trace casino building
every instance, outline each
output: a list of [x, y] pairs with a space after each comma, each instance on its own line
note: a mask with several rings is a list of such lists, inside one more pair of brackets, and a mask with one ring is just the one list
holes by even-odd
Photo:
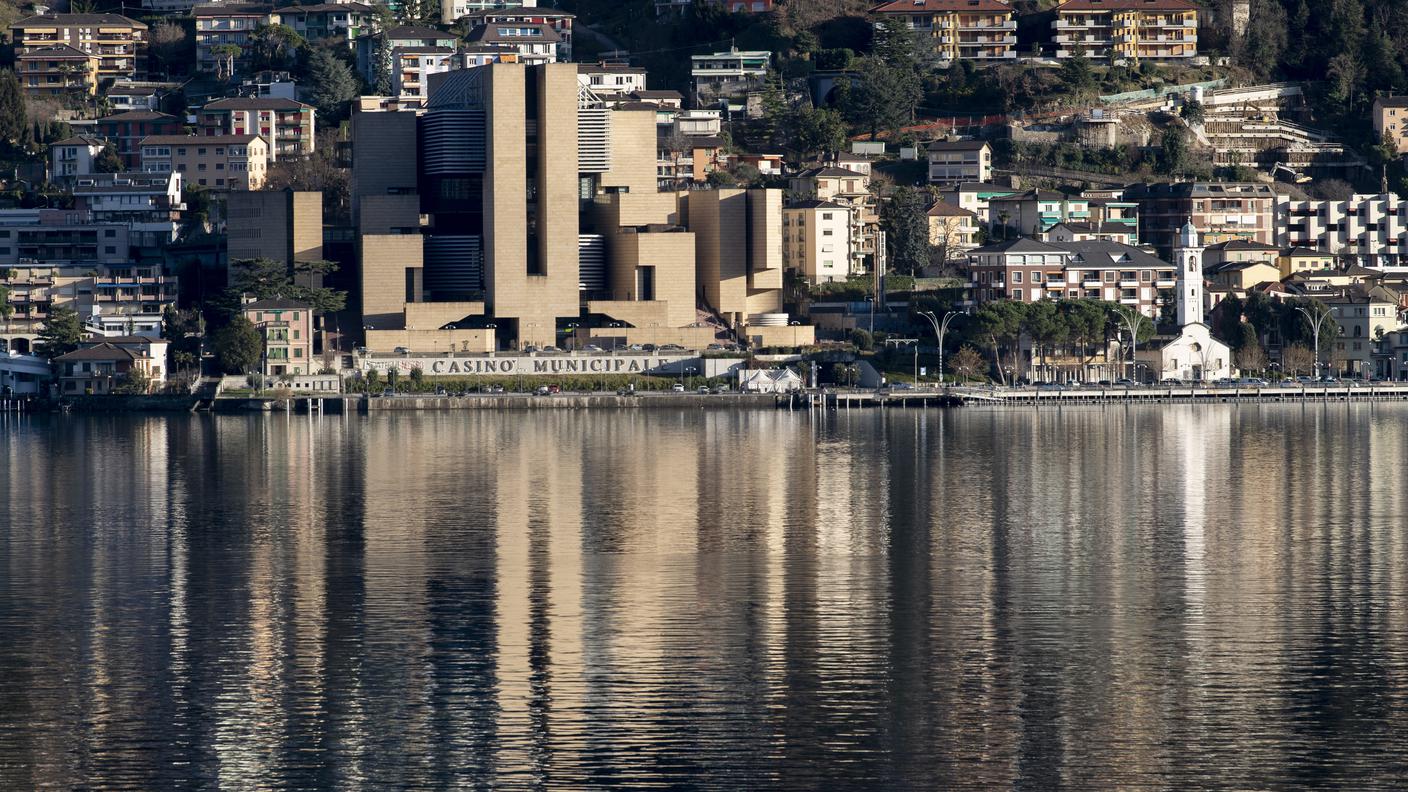
[[657, 190], [655, 112], [650, 109], [611, 109], [578, 81], [576, 64], [492, 64], [433, 76], [425, 109], [396, 107], [369, 98], [353, 108], [353, 204], [356, 219], [365, 346], [373, 353], [404, 349], [418, 353], [475, 352], [600, 342], [615, 344], [678, 344], [692, 349], [731, 339], [766, 346], [812, 342], [811, 329], [792, 326], [782, 308], [782, 193], [778, 190], [742, 189], [676, 193]]

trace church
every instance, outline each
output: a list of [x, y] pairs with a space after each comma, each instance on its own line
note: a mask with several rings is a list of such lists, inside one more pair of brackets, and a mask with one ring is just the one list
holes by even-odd
[[1150, 340], [1138, 353], [1138, 359], [1147, 366], [1147, 377], [1155, 382], [1174, 380], [1196, 382], [1212, 381], [1233, 377], [1232, 348], [1213, 336], [1211, 329], [1204, 321], [1206, 296], [1204, 292], [1202, 251], [1197, 230], [1188, 221], [1179, 232], [1172, 258], [1177, 270], [1176, 301], [1179, 332], [1175, 335], [1162, 335]]

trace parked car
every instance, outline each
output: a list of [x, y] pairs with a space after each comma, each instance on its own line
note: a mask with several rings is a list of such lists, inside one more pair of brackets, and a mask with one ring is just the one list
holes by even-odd
[[552, 394], [550, 389], [548, 385], [544, 385], [537, 387], [534, 391], [534, 395], [542, 396], [546, 396]]
[[684, 351], [684, 347], [680, 345], [674, 344], [667, 344], [659, 346], [659, 351]]
[[561, 387], [556, 384], [550, 384], [546, 386], [549, 394], [561, 394]]
[[645, 347], [640, 344], [632, 344], [626, 348], [630, 351], [645, 351]]
[[391, 397], [396, 395], [395, 390], [391, 388], [387, 388], [383, 390], [382, 395], [384, 397]]
[[437, 386], [434, 391], [436, 396], [444, 396], [448, 395], [445, 387], [441, 386]]
[[1064, 391], [1066, 387], [1059, 383], [1053, 382], [1043, 382], [1037, 386], [1037, 390], [1042, 391]]
[[716, 385], [710, 390], [714, 394], [722, 394], [727, 393], [729, 389], [723, 385]]
[[710, 393], [710, 389], [706, 386], [702, 386], [702, 385], [697, 388], [697, 392], [702, 395], [706, 395]]
[[653, 344], [646, 344], [641, 348], [646, 352], [652, 352], [652, 353], [657, 351], [657, 346]]
[[400, 355], [409, 355], [411, 351], [408, 347], [399, 346], [394, 348], [394, 353]]
[[581, 351], [597, 353], [606, 351], [601, 347], [594, 344], [589, 344], [583, 347]]
[[685, 386], [681, 383], [676, 383], [672, 385], [672, 391], [679, 393], [685, 392]]
[[1123, 388], [1134, 387], [1138, 384], [1134, 381], [1127, 378], [1122, 378], [1114, 381], [1114, 386]]
[[495, 384], [497, 385], [492, 385], [487, 388], [486, 392], [494, 394], [501, 394], [505, 393], [505, 389], [503, 385], [499, 385]]

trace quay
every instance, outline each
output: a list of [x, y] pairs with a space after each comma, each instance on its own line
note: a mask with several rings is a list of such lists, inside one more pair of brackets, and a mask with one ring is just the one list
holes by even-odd
[[1031, 407], [1085, 404], [1114, 404], [1338, 402], [1408, 401], [1408, 382], [1365, 385], [1329, 385], [1242, 387], [1177, 386], [1070, 388], [1065, 389], [956, 387], [922, 389], [808, 392], [779, 397], [779, 407], [794, 409], [832, 409], [960, 407]]

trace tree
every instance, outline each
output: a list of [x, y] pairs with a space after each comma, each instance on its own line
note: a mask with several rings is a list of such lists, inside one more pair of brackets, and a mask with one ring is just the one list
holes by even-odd
[[1261, 372], [1266, 369], [1268, 361], [1265, 349], [1258, 343], [1254, 343], [1248, 346], [1238, 349], [1235, 354], [1236, 367], [1245, 372]]
[[76, 311], [65, 306], [58, 306], [51, 310], [48, 318], [38, 333], [36, 349], [41, 356], [52, 359], [76, 350], [82, 340], [83, 332], [81, 321]]
[[1205, 109], [1202, 103], [1194, 100], [1190, 100], [1183, 105], [1180, 111], [1180, 115], [1185, 121], [1191, 125], [1204, 123], [1206, 116]]
[[213, 346], [216, 357], [221, 367], [226, 373], [237, 374], [249, 373], [258, 364], [263, 352], [263, 340], [258, 330], [250, 320], [242, 315], [236, 315], [223, 327], [214, 334]]
[[199, 312], [195, 310], [179, 310], [172, 306], [168, 306], [163, 315], [163, 324], [162, 337], [168, 340], [168, 370], [188, 370], [198, 365], [200, 358], [201, 340], [204, 334], [204, 322]]
[[322, 48], [314, 48], [308, 53], [304, 84], [309, 85], [304, 98], [318, 110], [321, 122], [334, 122], [344, 117], [350, 101], [359, 94], [357, 81], [348, 65]]
[[1342, 52], [1330, 60], [1327, 73], [1328, 81], [1328, 98], [1337, 104], [1342, 105], [1344, 110], [1351, 110], [1355, 99], [1367, 75], [1365, 68], [1357, 56], [1350, 52]]
[[11, 150], [21, 144], [28, 127], [25, 101], [18, 78], [12, 68], [0, 69], [0, 150]]
[[872, 334], [864, 329], [856, 328], [851, 331], [850, 338], [851, 343], [858, 349], [862, 351], [868, 351], [872, 349], [874, 342]]
[[981, 354], [970, 345], [965, 345], [949, 358], [949, 369], [961, 382], [973, 379], [978, 376], [984, 365], [984, 360]]
[[323, 130], [318, 133], [314, 152], [310, 156], [295, 158], [282, 158], [269, 169], [264, 187], [267, 190], [284, 190], [322, 192], [324, 207], [324, 222], [330, 224], [350, 223], [350, 172], [339, 165], [335, 157], [339, 142], [336, 130]]
[[882, 209], [881, 225], [886, 230], [890, 269], [897, 272], [918, 275], [929, 262], [929, 230], [926, 200], [920, 191], [910, 187], [902, 187], [897, 189]]
[[1091, 92], [1096, 82], [1089, 61], [1082, 51], [1077, 51], [1062, 64], [1060, 75], [1062, 81], [1070, 93], [1078, 96]]
[[[190, 40], [183, 26], [164, 20], [150, 29], [148, 46], [151, 57], [159, 64], [162, 71], [169, 75], [173, 66], [186, 64], [195, 59]], [[181, 71], [187, 71], [183, 67]]]
[[1163, 173], [1173, 175], [1187, 171], [1188, 161], [1187, 144], [1183, 131], [1174, 125], [1164, 129], [1161, 142], [1160, 168]]
[[1248, 27], [1254, 34], [1246, 37], [1246, 44], [1241, 51], [1243, 64], [1262, 78], [1267, 78], [1277, 70], [1287, 46], [1288, 35], [1286, 14], [1281, 0], [1253, 0]]
[[829, 108], [814, 108], [807, 106], [797, 111], [790, 125], [793, 132], [791, 144], [804, 160], [810, 159], [815, 153], [835, 153], [840, 151], [846, 146], [847, 132], [844, 120], [839, 111]]
[[1068, 338], [1079, 344], [1083, 363], [1081, 375], [1084, 376], [1084, 365], [1089, 363], [1091, 346], [1105, 339], [1108, 325], [1108, 316], [1104, 303], [1095, 299], [1062, 300], [1060, 307], [1065, 316]]
[[410, 369], [409, 377], [414, 389], [418, 391], [423, 387], [424, 381], [424, 372], [421, 367], [417, 366]]
[[6, 286], [0, 286], [0, 318], [4, 323], [5, 331], [9, 332], [9, 321], [15, 310], [14, 306], [9, 303], [9, 288]]
[[371, 369], [366, 372], [365, 377], [365, 385], [368, 393], [372, 393], [378, 390], [380, 382], [379, 379], [379, 372], [375, 369]]
[[859, 71], [861, 85], [855, 86], [844, 80], [848, 86], [841, 95], [843, 109], [852, 123], [869, 131], [873, 137], [883, 131], [889, 133], [892, 139], [898, 137], [899, 130], [913, 119], [914, 111], [922, 95], [922, 86], [913, 70], [905, 71], [872, 55], [864, 61]]
[[298, 53], [306, 44], [305, 40], [291, 27], [281, 24], [271, 24], [258, 27], [249, 37], [249, 68], [254, 71], [270, 69], [288, 69], [295, 65]]
[[94, 163], [94, 168], [97, 173], [120, 173], [125, 170], [124, 166], [111, 143], [103, 147]]
[[1314, 368], [1314, 355], [1311, 349], [1301, 344], [1294, 344], [1282, 349], [1281, 360], [1282, 371], [1288, 375], [1294, 376], [1304, 373], [1311, 373]]
[[216, 73], [217, 79], [228, 79], [234, 76], [235, 62], [241, 58], [244, 52], [242, 48], [233, 44], [221, 44], [211, 47], [211, 54], [216, 60]]
[[441, 7], [438, 0], [403, 0], [400, 6], [399, 22], [404, 25], [421, 26], [434, 26], [439, 24], [441, 20]]
[[1054, 347], [1066, 342], [1069, 336], [1070, 328], [1066, 321], [1066, 315], [1061, 311], [1058, 303], [1051, 300], [1042, 300], [1030, 305], [1027, 311], [1026, 328], [1031, 338], [1035, 354], [1039, 354], [1044, 367], [1047, 355]]
[[277, 260], [261, 258], [236, 260], [229, 264], [229, 286], [219, 302], [227, 314], [234, 314], [245, 297], [257, 300], [282, 298], [307, 303], [313, 310], [326, 313], [341, 311], [345, 306], [347, 293], [319, 285], [323, 276], [336, 272], [337, 267], [332, 261], [296, 262], [292, 268]]
[[152, 379], [145, 371], [134, 368], [114, 387], [112, 393], [120, 395], [145, 395], [151, 390]]
[[[1007, 373], [1009, 369], [1016, 375], [1016, 347], [1025, 324], [1028, 304], [1011, 300], [998, 300], [984, 303], [976, 312], [974, 325], [979, 336], [988, 342], [992, 351], [993, 359], [1002, 383], [1007, 385]], [[1002, 351], [1011, 350], [1011, 357], [1004, 361]]]

